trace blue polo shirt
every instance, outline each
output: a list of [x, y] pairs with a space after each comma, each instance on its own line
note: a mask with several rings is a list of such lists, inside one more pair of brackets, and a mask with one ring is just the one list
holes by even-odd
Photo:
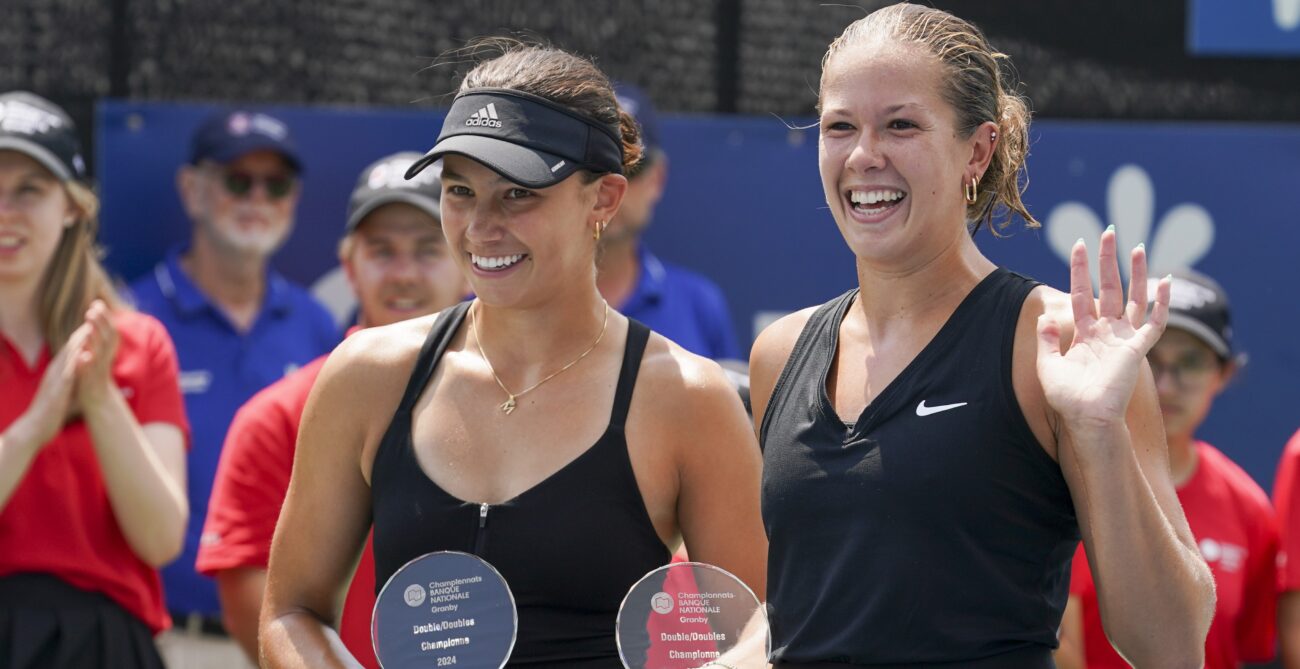
[[151, 272], [135, 281], [130, 288], [136, 307], [162, 321], [175, 344], [180, 370], [179, 380], [193, 437], [187, 463], [190, 514], [182, 556], [162, 570], [165, 597], [169, 610], [218, 615], [220, 608], [214, 582], [196, 572], [195, 562], [220, 452], [228, 426], [239, 407], [255, 393], [300, 366], [331, 350], [339, 342], [339, 333], [328, 312], [304, 290], [269, 271], [265, 301], [250, 330], [240, 334], [223, 313], [196, 286], [178, 264], [183, 248], [173, 249]]
[[638, 248], [640, 272], [635, 288], [624, 304], [616, 307], [621, 313], [640, 322], [692, 352], [713, 359], [744, 359], [737, 345], [727, 303], [720, 288], [708, 278], [686, 269], [661, 262], [643, 243]]

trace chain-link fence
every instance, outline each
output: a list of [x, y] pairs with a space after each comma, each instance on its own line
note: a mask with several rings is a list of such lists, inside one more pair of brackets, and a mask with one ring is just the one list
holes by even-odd
[[[866, 0], [844, 5], [802, 0], [558, 0], [542, 2], [487, 0], [313, 0], [309, 2], [266, 2], [262, 0], [6, 0], [0, 4], [0, 41], [7, 53], [0, 61], [0, 89], [26, 88], [64, 103], [84, 128], [89, 128], [95, 98], [110, 96], [157, 100], [206, 100], [387, 106], [444, 105], [465, 65], [453, 53], [473, 37], [504, 34], [530, 35], [591, 56], [613, 77], [641, 84], [665, 111], [767, 113], [801, 117], [812, 113], [821, 57], [828, 42], [852, 20], [887, 2]], [[989, 2], [985, 0], [936, 0], [934, 4], [978, 23], [997, 47], [1011, 55], [1038, 116], [1080, 118], [1262, 120], [1300, 121], [1300, 66], [1293, 60], [1194, 58], [1185, 50], [1186, 0], [1129, 0]]]

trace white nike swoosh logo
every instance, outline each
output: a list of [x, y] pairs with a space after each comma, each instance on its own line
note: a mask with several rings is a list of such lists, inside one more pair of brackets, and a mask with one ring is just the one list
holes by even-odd
[[916, 415], [923, 417], [964, 406], [969, 403], [965, 402], [927, 407], [923, 399], [916, 408]]

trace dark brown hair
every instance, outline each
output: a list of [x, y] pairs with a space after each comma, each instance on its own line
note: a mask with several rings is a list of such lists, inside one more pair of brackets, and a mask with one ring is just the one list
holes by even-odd
[[[611, 83], [608, 78], [591, 60], [551, 46], [525, 43], [511, 38], [489, 38], [472, 43], [466, 50], [480, 59], [487, 54], [497, 54], [479, 62], [463, 79], [459, 88], [460, 93], [483, 88], [502, 88], [516, 90], [539, 96], [607, 125], [622, 141], [623, 169], [627, 174], [641, 161], [643, 152], [640, 129], [633, 117], [619, 106]], [[587, 174], [588, 182], [599, 175]]]
[[[852, 23], [830, 45], [822, 63], [823, 79], [831, 58], [837, 53], [863, 42], [884, 37], [903, 43], [916, 45], [935, 57], [944, 66], [943, 96], [957, 113], [958, 133], [966, 139], [984, 122], [992, 121], [998, 125], [998, 136], [988, 168], [980, 180], [978, 196], [974, 204], [968, 204], [966, 218], [973, 233], [987, 223], [994, 234], [1009, 225], [1011, 214], [1020, 215], [1031, 229], [1040, 226], [1026, 208], [1021, 198], [1028, 181], [1025, 166], [1029, 143], [1028, 132], [1030, 117], [1027, 99], [1018, 93], [1015, 75], [1008, 56], [993, 49], [978, 27], [943, 10], [903, 3], [880, 9]], [[994, 218], [1004, 219], [995, 228]]]

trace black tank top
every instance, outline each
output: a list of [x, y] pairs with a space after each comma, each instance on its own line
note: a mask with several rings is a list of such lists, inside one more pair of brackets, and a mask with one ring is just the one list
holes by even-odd
[[623, 598], [636, 580], [670, 560], [670, 553], [657, 534], [642, 499], [627, 450], [624, 427], [649, 329], [631, 319], [609, 427], [594, 445], [550, 477], [507, 502], [491, 505], [462, 501], [443, 490], [424, 474], [413, 451], [410, 413], [469, 308], [466, 302], [446, 312], [436, 320], [420, 353], [403, 398], [375, 456], [372, 472], [372, 493], [377, 590], [407, 561], [432, 551], [454, 550], [475, 554], [499, 569], [513, 593], [518, 611], [518, 637], [508, 666], [621, 669], [614, 635], [617, 612]]
[[807, 322], [776, 385], [761, 426], [764, 460], [762, 511], [770, 542], [768, 591], [775, 662], [793, 664], [822, 662], [855, 665], [942, 664], [965, 667], [983, 659], [998, 667], [1049, 667], [1068, 590], [1071, 558], [1079, 537], [1072, 501], [1058, 465], [1039, 445], [1020, 410], [1012, 384], [1012, 356], [1016, 325], [1023, 302], [1036, 282], [997, 268], [968, 294], [929, 344], [865, 409], [854, 425], [839, 419], [826, 392], [827, 376], [838, 344], [839, 326], [857, 294], [856, 289], [820, 307]]

